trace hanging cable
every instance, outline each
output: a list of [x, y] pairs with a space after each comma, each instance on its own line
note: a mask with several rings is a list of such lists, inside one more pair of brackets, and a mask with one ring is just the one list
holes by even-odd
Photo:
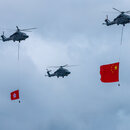
[[[123, 42], [123, 36], [124, 30], [124, 26], [122, 26], [121, 35], [120, 44], [119, 57], [119, 62], [120, 64], [121, 54], [121, 49]], [[118, 83], [118, 86], [120, 86], [120, 83]]]
[[123, 42], [123, 36], [124, 30], [124, 26], [122, 26], [121, 35], [120, 43], [119, 56], [119, 63], [120, 61], [121, 53], [121, 49]]
[[123, 36], [124, 26], [122, 26], [121, 36], [121, 40], [120, 45], [122, 45], [123, 40]]
[[[19, 59], [20, 55], [19, 56], [20, 50], [20, 43], [18, 43], [18, 84], [17, 85], [19, 86], [17, 86], [20, 90], [20, 63]], [[20, 99], [19, 102], [20, 104]]]
[[20, 43], [18, 43], [18, 62], [19, 60], [19, 55]]

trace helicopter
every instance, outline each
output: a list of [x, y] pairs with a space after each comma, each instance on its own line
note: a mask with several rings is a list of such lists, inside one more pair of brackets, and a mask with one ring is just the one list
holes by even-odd
[[36, 28], [20, 29], [18, 28], [20, 27], [16, 26], [17, 29], [16, 32], [11, 35], [7, 38], [5, 36], [3, 31], [3, 34], [1, 36], [2, 39], [0, 39], [4, 42], [12, 40], [15, 41], [13, 42], [18, 41], [20, 44], [21, 41], [26, 39], [30, 37], [25, 33], [24, 32], [24, 31], [28, 31], [29, 33], [29, 30], [36, 29]]
[[115, 24], [120, 25], [120, 24], [124, 26], [126, 25], [124, 24], [130, 23], [130, 15], [126, 15], [130, 13], [130, 11], [126, 11], [126, 12], [118, 10], [119, 9], [113, 8], [115, 10], [119, 12], [121, 14], [119, 15], [112, 21], [111, 22], [108, 18], [108, 15], [106, 16], [105, 23], [102, 24], [109, 26]]
[[52, 66], [48, 68], [59, 68], [53, 73], [49, 73], [52, 71], [47, 69], [47, 75], [44, 76], [52, 77], [56, 76], [58, 78], [60, 77], [64, 78], [64, 77], [69, 75], [70, 74], [72, 73], [68, 70], [64, 68], [67, 67], [71, 67], [76, 65], [66, 65], [68, 64], [61, 66]]

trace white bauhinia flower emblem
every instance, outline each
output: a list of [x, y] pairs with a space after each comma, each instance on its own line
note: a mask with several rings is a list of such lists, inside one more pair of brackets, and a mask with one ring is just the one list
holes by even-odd
[[14, 92], [13, 97], [16, 98], [16, 94]]

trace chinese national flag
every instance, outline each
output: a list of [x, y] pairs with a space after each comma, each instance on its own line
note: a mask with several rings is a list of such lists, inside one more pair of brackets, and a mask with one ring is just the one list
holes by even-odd
[[10, 93], [11, 95], [11, 100], [14, 100], [19, 99], [19, 90], [15, 90], [17, 91], [14, 91]]
[[100, 66], [101, 81], [106, 83], [117, 82], [119, 81], [119, 62], [111, 64], [109, 64]]

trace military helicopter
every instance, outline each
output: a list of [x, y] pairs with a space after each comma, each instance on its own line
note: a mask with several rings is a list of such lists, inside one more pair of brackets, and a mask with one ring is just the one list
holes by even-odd
[[126, 12], [118, 10], [119, 9], [113, 8], [115, 10], [119, 12], [120, 12], [120, 16], [119, 14], [113, 21], [111, 21], [108, 19], [108, 15], [106, 16], [105, 23], [102, 23], [108, 26], [115, 24], [119, 25], [120, 24], [124, 26], [126, 25], [124, 24], [130, 23], [130, 15], [126, 15], [130, 13], [130, 11], [126, 11]]
[[20, 29], [18, 28], [20, 27], [16, 26], [17, 29], [16, 32], [11, 35], [7, 38], [5, 36], [3, 31], [3, 34], [1, 36], [2, 39], [1, 39], [3, 42], [13, 40], [14, 42], [17, 41], [20, 43], [21, 41], [27, 39], [29, 36], [25, 33], [24, 32], [24, 31], [28, 31], [29, 33], [29, 30], [36, 29], [36, 28]]
[[69, 75], [71, 72], [63, 67], [68, 67], [77, 66], [75, 65], [66, 65], [68, 64], [61, 66], [52, 66], [48, 68], [58, 68], [55, 72], [51, 74], [50, 72], [52, 71], [47, 69], [47, 75], [44, 76], [52, 77], [56, 76], [57, 78], [61, 77], [64, 78], [64, 77]]

